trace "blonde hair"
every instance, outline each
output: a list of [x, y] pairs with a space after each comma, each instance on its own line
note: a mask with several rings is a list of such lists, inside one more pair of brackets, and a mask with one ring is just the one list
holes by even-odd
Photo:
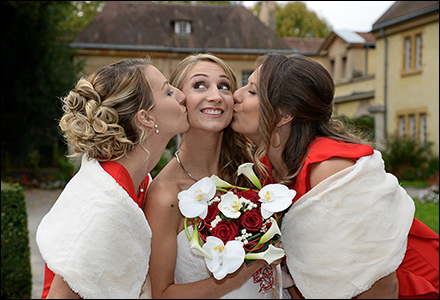
[[151, 63], [148, 57], [144, 59], [128, 59], [99, 69], [88, 77], [80, 79], [73, 90], [68, 95], [62, 99], [62, 108], [64, 113], [59, 123], [63, 136], [74, 152], [71, 156], [86, 154], [90, 159], [96, 159], [100, 161], [116, 160], [126, 154], [138, 143], [146, 139], [146, 132], [140, 129], [135, 117], [138, 111], [144, 109], [148, 111], [152, 109], [154, 105], [152, 89], [145, 72], [145, 67]]
[[[219, 176], [226, 181], [243, 186], [248, 186], [249, 182], [242, 176], [237, 177], [236, 172], [240, 164], [253, 161], [249, 145], [251, 143], [243, 135], [233, 131], [230, 125], [224, 129], [221, 151], [219, 163]], [[181, 90], [185, 79], [191, 68], [199, 62], [211, 62], [215, 63], [221, 67], [229, 78], [231, 85], [231, 92], [233, 93], [237, 88], [237, 81], [234, 73], [230, 66], [221, 59], [209, 53], [199, 53], [187, 57], [180, 62], [170, 76], [170, 84], [175, 87]]]

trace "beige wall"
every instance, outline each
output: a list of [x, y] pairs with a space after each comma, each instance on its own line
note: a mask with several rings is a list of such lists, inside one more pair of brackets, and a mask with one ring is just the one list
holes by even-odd
[[[424, 25], [412, 27], [404, 30], [400, 30], [387, 36], [388, 46], [388, 75], [387, 98], [387, 130], [388, 134], [399, 134], [399, 122], [403, 116], [405, 119], [406, 130], [410, 127], [409, 117], [414, 116], [416, 123], [415, 129], [416, 138], [420, 139], [421, 126], [420, 121], [420, 116], [426, 113], [426, 124], [427, 140], [434, 143], [433, 152], [439, 156], [439, 21]], [[404, 71], [404, 64], [405, 50], [404, 46], [406, 37], [413, 36], [418, 33], [422, 33], [422, 66], [420, 70], [408, 71]], [[385, 99], [385, 76], [385, 39], [378, 39], [376, 45], [378, 54], [376, 62], [377, 63], [376, 84], [376, 103], [384, 103]]]
[[[168, 78], [179, 62], [185, 57], [192, 54], [188, 53], [156, 53], [131, 51], [112, 51], [90, 50], [79, 50], [74, 58], [77, 60], [84, 60], [84, 76], [92, 73], [99, 68], [127, 58], [137, 58], [144, 57], [148, 55], [152, 60], [153, 65], [159, 69], [163, 73], [166, 78]], [[239, 87], [242, 86], [242, 71], [253, 71], [255, 67], [255, 61], [259, 55], [242, 55], [220, 54], [212, 53], [215, 55], [226, 61], [234, 71], [237, 78], [237, 83]]]

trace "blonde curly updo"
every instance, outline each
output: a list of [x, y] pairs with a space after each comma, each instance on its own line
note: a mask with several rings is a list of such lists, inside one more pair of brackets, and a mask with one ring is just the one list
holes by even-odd
[[146, 66], [150, 64], [150, 59], [128, 59], [99, 69], [87, 78], [80, 79], [73, 90], [62, 100], [63, 115], [59, 123], [64, 137], [74, 152], [72, 156], [85, 154], [89, 157], [101, 161], [115, 160], [123, 156], [137, 144], [146, 138], [146, 132], [142, 130], [135, 117], [139, 110], [144, 109], [148, 111], [152, 109], [154, 105], [152, 90], [145, 72]]

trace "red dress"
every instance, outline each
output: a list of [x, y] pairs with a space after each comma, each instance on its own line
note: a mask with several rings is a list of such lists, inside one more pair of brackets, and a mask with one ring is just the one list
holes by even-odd
[[[141, 185], [143, 191], [139, 193], [139, 198], [136, 194], [133, 182], [130, 175], [126, 169], [122, 165], [118, 163], [113, 161], [108, 162], [100, 163], [102, 168], [114, 178], [118, 184], [120, 184], [123, 188], [129, 195], [138, 205], [142, 209], [143, 207], [146, 189], [148, 185], [150, 179], [150, 175], [147, 175]], [[46, 299], [50, 289], [53, 279], [55, 275], [47, 266], [45, 263], [45, 272], [43, 290], [42, 294], [41, 299]]]
[[[439, 299], [439, 235], [433, 231], [418, 219], [414, 218], [413, 223], [408, 236], [407, 250], [404, 258], [400, 266], [396, 271], [399, 283], [399, 298], [410, 299]], [[312, 164], [321, 162], [333, 157], [349, 158], [355, 162], [361, 157], [373, 154], [373, 148], [367, 145], [363, 145], [346, 143], [327, 138], [317, 138], [309, 147], [305, 163], [297, 178], [296, 183], [291, 188], [297, 191], [293, 203], [310, 190], [309, 170]], [[269, 167], [269, 172], [271, 175], [271, 166], [266, 156], [262, 162]], [[271, 177], [265, 184], [274, 182]]]

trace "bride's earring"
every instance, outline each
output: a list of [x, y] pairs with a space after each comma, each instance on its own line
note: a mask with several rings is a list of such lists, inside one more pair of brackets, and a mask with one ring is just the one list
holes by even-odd
[[155, 133], [158, 134], [159, 134], [159, 130], [156, 128], [158, 128], [157, 124], [154, 125], [155, 129]]

